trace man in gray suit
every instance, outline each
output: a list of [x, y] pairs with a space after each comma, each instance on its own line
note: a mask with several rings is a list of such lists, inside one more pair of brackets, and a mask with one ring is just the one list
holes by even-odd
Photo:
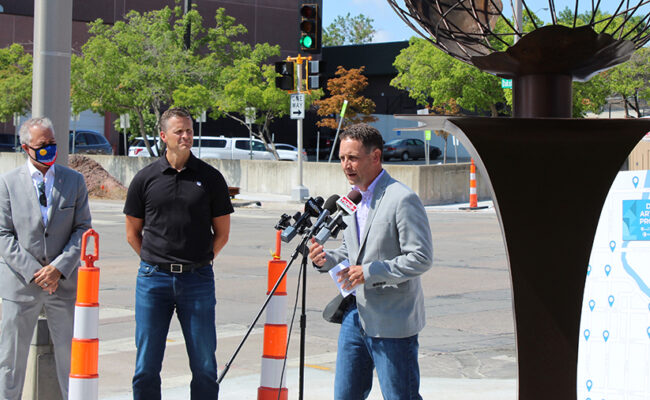
[[432, 263], [432, 239], [425, 210], [419, 198], [412, 190], [389, 176], [381, 166], [383, 143], [381, 135], [375, 128], [365, 124], [357, 124], [346, 129], [342, 134], [339, 154], [343, 170], [350, 184], [362, 193], [362, 200], [355, 214], [343, 218], [347, 226], [344, 232], [342, 246], [334, 250], [324, 250], [322, 246], [314, 242], [310, 247], [310, 259], [322, 271], [327, 271], [347, 259], [351, 265], [337, 273], [344, 289], [356, 289], [356, 295], [344, 311], [339, 337], [334, 391], [336, 400], [366, 399], [372, 387], [373, 369], [377, 370], [381, 391], [385, 399], [419, 399], [418, 334], [425, 325], [424, 303], [420, 275], [429, 269]]
[[53, 341], [58, 379], [63, 398], [67, 400], [67, 394], [77, 277], [77, 268], [80, 264], [80, 244], [83, 233], [92, 226], [86, 186], [82, 175], [64, 166], [55, 165], [57, 150], [52, 122], [46, 118], [31, 118], [20, 127], [21, 146], [28, 156], [27, 164], [0, 176], [0, 295], [2, 299], [2, 321], [0, 327], [0, 399], [21, 400], [29, 347], [40, 311], [44, 308], [48, 319], [50, 333]]

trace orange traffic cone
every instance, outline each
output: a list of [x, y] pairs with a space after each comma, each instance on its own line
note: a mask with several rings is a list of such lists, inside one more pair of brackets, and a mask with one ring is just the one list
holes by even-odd
[[461, 210], [476, 210], [488, 208], [487, 206], [478, 206], [477, 186], [476, 179], [476, 167], [473, 159], [471, 159], [470, 172], [469, 197], [469, 207], [460, 207]]
[[[78, 269], [78, 282], [71, 353], [71, 366], [69, 378], [69, 400], [98, 400], [98, 331], [99, 309], [98, 297], [99, 285], [99, 276], [100, 270], [93, 265], [98, 258], [99, 248], [98, 233], [90, 229], [82, 235], [81, 259], [86, 264]], [[87, 240], [89, 236], [95, 237], [94, 255], [86, 254]]]
[[[286, 375], [283, 374], [284, 362], [286, 358], [287, 332], [286, 315], [287, 304], [286, 275], [280, 283], [267, 306], [266, 313], [266, 322], [264, 328], [264, 339], [261, 372], [261, 383], [258, 389], [258, 400], [288, 400], [288, 390], [286, 386]], [[281, 240], [281, 231], [277, 230], [276, 235], [276, 250], [268, 264], [267, 296], [270, 293], [287, 265], [286, 261], [280, 260]]]

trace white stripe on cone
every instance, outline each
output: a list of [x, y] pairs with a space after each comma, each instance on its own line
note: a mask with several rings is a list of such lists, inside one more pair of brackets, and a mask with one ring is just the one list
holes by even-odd
[[266, 312], [266, 323], [276, 325], [286, 325], [287, 295], [274, 295], [269, 302]]
[[99, 307], [87, 307], [75, 306], [74, 324], [73, 337], [77, 339], [98, 339]]
[[69, 380], [69, 392], [68, 399], [98, 400], [98, 378], [87, 379], [71, 378]]
[[286, 371], [282, 378], [282, 382], [280, 386], [280, 378], [282, 374], [282, 370], [284, 362], [284, 359], [277, 359], [262, 357], [261, 376], [261, 382], [260, 386], [264, 387], [273, 388], [286, 388]]

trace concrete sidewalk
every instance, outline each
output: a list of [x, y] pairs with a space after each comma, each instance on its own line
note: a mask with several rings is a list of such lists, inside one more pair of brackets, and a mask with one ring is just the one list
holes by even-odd
[[[423, 377], [421, 381], [420, 393], [423, 399], [454, 400], [480, 399], [485, 400], [516, 400], [516, 380], [510, 379], [459, 379]], [[305, 368], [305, 377], [303, 398], [310, 400], [330, 400], [334, 398], [333, 389], [334, 375], [333, 371], [326, 371], [309, 368]], [[257, 398], [257, 389], [260, 384], [259, 375], [237, 376], [230, 379], [226, 376], [221, 385], [220, 392], [220, 399], [251, 400]], [[189, 400], [189, 384], [182, 386], [163, 389], [163, 400]], [[286, 380], [290, 399], [298, 399], [298, 368], [290, 368]], [[375, 377], [369, 400], [383, 400], [377, 379]], [[132, 394], [128, 392], [121, 395], [103, 398], [103, 400], [125, 400], [132, 399]]]

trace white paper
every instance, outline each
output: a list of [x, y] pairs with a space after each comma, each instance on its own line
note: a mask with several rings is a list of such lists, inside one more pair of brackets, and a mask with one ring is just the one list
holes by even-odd
[[347, 282], [347, 281], [338, 282], [338, 278], [337, 273], [343, 269], [347, 268], [351, 265], [347, 259], [337, 265], [330, 270], [329, 269], [329, 273], [335, 283], [339, 289], [343, 297], [347, 297], [350, 294], [355, 294], [356, 289], [348, 290], [343, 289], [343, 284]]

